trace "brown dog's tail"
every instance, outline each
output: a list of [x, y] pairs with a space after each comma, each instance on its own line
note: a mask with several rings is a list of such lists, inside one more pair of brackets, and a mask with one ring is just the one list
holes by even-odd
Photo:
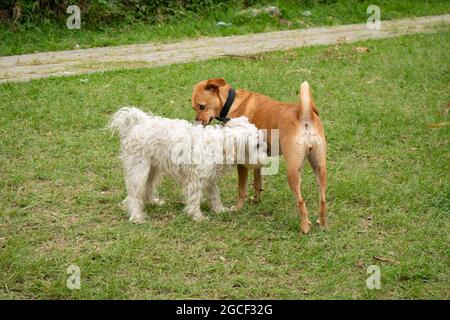
[[314, 112], [318, 117], [319, 113], [318, 110], [312, 98], [311, 91], [309, 84], [306, 80], [301, 84], [300, 89], [300, 114], [301, 120], [311, 120], [312, 115], [311, 112]]

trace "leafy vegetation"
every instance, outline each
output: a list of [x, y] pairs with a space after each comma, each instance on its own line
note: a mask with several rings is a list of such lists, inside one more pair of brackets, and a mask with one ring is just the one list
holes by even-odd
[[[38, 51], [50, 51], [148, 42], [149, 41], [170, 41], [189, 37], [222, 36], [269, 31], [304, 28], [314, 26], [356, 23], [364, 23], [367, 19], [367, 8], [374, 1], [366, 0], [249, 1], [214, 1], [210, 0], [188, 1], [171, 0], [151, 1], [136, 0], [120, 1], [106, 1], [102, 0], [88, 1], [10, 1], [0, 4], [0, 15], [4, 21], [0, 26], [0, 55], [8, 55], [28, 53]], [[386, 20], [406, 17], [443, 14], [449, 12], [448, 0], [381, 0], [377, 2], [381, 10], [381, 19]], [[67, 4], [77, 3], [81, 9], [81, 30], [69, 30], [66, 26], [66, 19], [70, 16], [66, 12]], [[281, 15], [264, 13], [254, 15], [252, 9], [263, 8], [271, 5], [278, 7]], [[21, 3], [20, 10], [14, 10], [15, 3]], [[14, 12], [21, 12], [19, 16], [14, 16]], [[216, 24], [223, 21], [224, 25]]]

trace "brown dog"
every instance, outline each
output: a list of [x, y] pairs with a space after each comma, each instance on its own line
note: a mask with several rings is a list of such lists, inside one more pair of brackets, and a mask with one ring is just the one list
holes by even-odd
[[[199, 82], [193, 87], [192, 106], [196, 113], [196, 120], [201, 121], [203, 125], [207, 125], [215, 118], [224, 119], [245, 116], [260, 129], [279, 129], [279, 137], [281, 148], [281, 152], [286, 160], [288, 181], [291, 189], [296, 197], [300, 216], [301, 232], [305, 234], [309, 233], [311, 224], [300, 189], [301, 180], [299, 171], [302, 170], [305, 160], [308, 159], [315, 173], [320, 193], [320, 215], [317, 221], [322, 228], [326, 228], [328, 224], [327, 219], [327, 212], [325, 195], [326, 191], [326, 141], [322, 124], [319, 118], [317, 109], [313, 101], [309, 85], [305, 80], [300, 87], [300, 104], [292, 104], [275, 101], [261, 94], [239, 89], [235, 90], [220, 77]], [[239, 209], [243, 206], [246, 196], [248, 169], [242, 165], [238, 165], [238, 193], [237, 208]], [[254, 184], [255, 192], [254, 201], [259, 201], [262, 188], [261, 168], [254, 169]], [[268, 143], [270, 148], [270, 137]]]

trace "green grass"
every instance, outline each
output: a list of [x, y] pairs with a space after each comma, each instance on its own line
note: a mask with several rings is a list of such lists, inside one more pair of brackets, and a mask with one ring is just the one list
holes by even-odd
[[[65, 23], [44, 23], [40, 25], [23, 25], [15, 32], [5, 25], [0, 25], [0, 56], [46, 51], [51, 51], [104, 46], [108, 46], [155, 41], [172, 41], [184, 38], [194, 38], [204, 36], [222, 36], [288, 29], [306, 28], [311, 26], [332, 25], [355, 23], [365, 23], [367, 16], [366, 12], [368, 5], [375, 4], [379, 5], [381, 9], [381, 19], [387, 20], [405, 17], [443, 14], [450, 12], [448, 0], [382, 0], [374, 2], [370, 0], [353, 1], [341, 0], [331, 4], [322, 4], [311, 7], [302, 2], [292, 1], [275, 1], [270, 3], [278, 6], [282, 13], [282, 18], [291, 22], [290, 26], [280, 24], [279, 19], [266, 15], [251, 17], [239, 14], [243, 7], [222, 5], [210, 9], [201, 14], [196, 14], [188, 12], [179, 12], [175, 17], [167, 17], [166, 21], [155, 24], [136, 23], [132, 24], [119, 24], [115, 26], [99, 26], [87, 24], [82, 24], [81, 30], [67, 30]], [[215, 25], [219, 21], [232, 22], [232, 27], [219, 27]], [[302, 14], [309, 9], [313, 14], [307, 17]]]
[[[317, 47], [265, 54], [258, 60], [224, 59], [149, 69], [130, 70], [41, 80], [22, 84], [5, 84], [0, 87], [0, 298], [10, 299], [125, 298], [163, 299], [170, 298], [194, 298], [393, 299], [449, 299], [450, 168], [448, 111], [450, 75], [450, 30], [436, 33], [329, 47]], [[191, 86], [199, 80], [223, 75], [233, 86], [261, 92], [283, 101], [297, 101], [299, 85], [305, 79], [310, 80], [323, 120], [329, 145], [328, 161], [330, 230], [321, 232], [316, 225], [309, 236], [301, 236], [294, 201], [286, 181], [284, 159], [278, 175], [265, 177], [262, 202], [258, 205], [246, 205], [241, 212], [216, 215], [206, 211], [211, 221], [194, 224], [182, 211], [181, 187], [173, 180], [164, 180], [161, 191], [168, 204], [157, 208], [146, 208], [150, 219], [143, 225], [130, 224], [119, 206], [125, 191], [118, 154], [118, 140], [103, 129], [112, 113], [122, 106], [132, 104], [161, 115], [193, 120], [194, 115], [190, 107]], [[318, 213], [318, 194], [310, 167], [305, 166], [302, 189], [312, 219]], [[233, 206], [236, 196], [236, 175], [233, 170], [220, 184], [224, 204]], [[381, 290], [368, 290], [365, 284], [367, 267], [373, 263], [381, 267]], [[73, 263], [81, 267], [81, 290], [66, 289], [66, 268]], [[370, 53], [355, 52], [355, 46], [368, 46]], [[373, 256], [388, 258], [388, 262], [376, 261]]]

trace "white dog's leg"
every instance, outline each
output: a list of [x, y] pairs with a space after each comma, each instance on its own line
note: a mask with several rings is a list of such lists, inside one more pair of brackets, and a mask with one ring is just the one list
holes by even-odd
[[157, 188], [161, 178], [161, 170], [155, 167], [151, 167], [149, 175], [147, 182], [147, 200], [149, 204], [159, 205], [163, 205], [165, 202], [160, 197], [159, 199]]
[[145, 215], [143, 209], [145, 203], [147, 182], [149, 171], [148, 165], [142, 164], [134, 164], [130, 166], [126, 166], [126, 170], [125, 177], [128, 194], [124, 202], [128, 210], [129, 216], [129, 221], [139, 223], [145, 222]]
[[191, 181], [184, 187], [186, 205], [185, 210], [190, 217], [195, 221], [200, 221], [205, 219], [202, 213], [200, 208], [203, 188], [202, 184], [198, 181]]
[[207, 185], [205, 189], [206, 194], [211, 208], [213, 212], [220, 213], [226, 211], [226, 209], [223, 205], [221, 201], [220, 193], [217, 185], [214, 181], [210, 181]]

